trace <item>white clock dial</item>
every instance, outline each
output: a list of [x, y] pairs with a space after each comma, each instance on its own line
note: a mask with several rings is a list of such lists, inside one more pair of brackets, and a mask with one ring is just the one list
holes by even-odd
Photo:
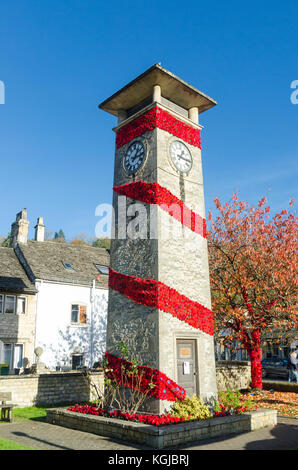
[[130, 175], [134, 174], [140, 169], [144, 162], [145, 158], [145, 148], [142, 142], [141, 141], [137, 141], [133, 143], [132, 143], [127, 150], [124, 156], [123, 163], [124, 168], [126, 172]]
[[188, 148], [180, 141], [175, 141], [171, 143], [170, 148], [170, 153], [171, 159], [177, 170], [183, 173], [187, 173], [191, 170], [192, 166], [192, 157], [190, 152]]

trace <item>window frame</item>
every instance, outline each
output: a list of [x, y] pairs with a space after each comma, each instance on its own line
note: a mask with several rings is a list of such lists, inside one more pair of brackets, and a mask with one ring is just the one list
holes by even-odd
[[0, 298], [1, 300], [0, 304], [1, 306], [0, 311], [0, 315], [3, 314], [4, 314], [4, 310], [5, 296], [4, 294], [0, 294]]
[[72, 263], [67, 262], [62, 260], [62, 263], [65, 269], [69, 272], [73, 272], [75, 273], [76, 271], [72, 264]]
[[76, 368], [74, 369], [73, 366], [73, 358], [76, 357], [80, 357], [82, 358], [81, 365], [78, 367], [84, 367], [85, 365], [86, 360], [85, 353], [71, 353], [70, 357], [71, 369], [74, 370], [79, 370]]
[[[27, 297], [25, 296], [17, 296], [16, 301], [16, 314], [19, 315], [26, 315], [27, 311]], [[24, 299], [25, 303], [24, 301], [24, 312], [19, 312], [18, 306], [18, 302], [20, 299]]]
[[[8, 354], [9, 358], [8, 362], [9, 370], [12, 370], [16, 368], [23, 368], [24, 366], [24, 354], [25, 348], [24, 343], [14, 342], [3, 342], [3, 354], [2, 358], [1, 358], [3, 362], [6, 362], [6, 358], [4, 358], [4, 354]], [[20, 346], [21, 356], [21, 365], [16, 364], [16, 348]]]
[[[107, 266], [96, 263], [94, 263], [94, 264], [96, 268], [99, 273], [100, 274], [105, 275], [109, 275], [109, 267]], [[103, 272], [99, 269], [101, 268], [105, 268], [103, 269], [107, 270], [107, 272]]]
[[[6, 294], [5, 297], [5, 301], [4, 314], [9, 315], [15, 315], [16, 313], [16, 300], [17, 296], [16, 295]], [[7, 298], [9, 297], [14, 298], [14, 311], [12, 312], [7, 312], [6, 310], [6, 306]]]
[[[70, 307], [71, 312], [70, 321], [71, 325], [76, 326], [87, 326], [87, 304], [80, 302], [74, 302], [72, 303], [71, 304], [71, 309]], [[78, 310], [77, 314], [78, 316], [77, 321], [73, 321], [73, 317], [72, 316], [73, 312], [73, 308], [74, 306], [78, 306]], [[81, 322], [80, 319], [81, 311], [81, 307], [85, 308], [85, 322]]]

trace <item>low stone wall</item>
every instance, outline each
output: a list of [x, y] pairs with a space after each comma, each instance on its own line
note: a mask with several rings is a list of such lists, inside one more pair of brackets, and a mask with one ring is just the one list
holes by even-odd
[[[20, 407], [31, 406], [47, 406], [52, 405], [81, 403], [85, 401], [92, 401], [95, 397], [86, 380], [80, 372], [56, 372], [52, 373], [35, 375], [16, 375], [0, 376], [0, 392], [12, 392], [12, 402]], [[216, 374], [218, 391], [225, 391], [229, 388], [233, 390], [247, 388], [250, 382], [250, 363], [243, 361], [221, 361], [216, 364]], [[102, 390], [103, 388], [103, 372], [91, 372], [92, 381]]]
[[274, 380], [263, 380], [263, 390], [272, 390], [280, 392], [283, 392], [298, 393], [298, 383], [294, 382], [280, 381], [278, 379]]
[[[94, 399], [93, 392], [84, 376], [79, 372], [56, 372], [56, 373], [33, 375], [16, 375], [0, 376], [0, 392], [12, 392], [12, 402], [19, 407], [32, 406], [48, 406], [52, 405], [80, 403]], [[103, 376], [102, 372], [91, 372], [92, 381], [102, 390], [103, 382]]]
[[274, 426], [277, 422], [277, 414], [276, 410], [260, 410], [241, 415], [213, 418], [200, 421], [196, 421], [160, 427], [134, 422], [130, 422], [122, 420], [78, 413], [59, 408], [47, 410], [47, 422], [69, 428], [87, 432], [107, 437], [119, 439], [128, 442], [132, 442], [145, 445], [154, 449], [161, 449], [166, 448], [170, 449], [175, 446], [205, 439], [227, 436], [232, 434], [250, 431], [269, 426]]
[[248, 388], [251, 380], [251, 375], [250, 362], [246, 361], [217, 361], [216, 364], [216, 377], [218, 390], [219, 392], [229, 390], [227, 389], [235, 390], [244, 389]]

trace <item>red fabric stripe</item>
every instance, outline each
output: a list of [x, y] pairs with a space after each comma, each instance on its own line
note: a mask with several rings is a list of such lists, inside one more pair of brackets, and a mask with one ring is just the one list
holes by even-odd
[[200, 130], [189, 125], [176, 118], [164, 110], [156, 106], [129, 123], [125, 125], [117, 131], [116, 138], [116, 147], [119, 148], [133, 139], [142, 135], [146, 132], [151, 131], [155, 128], [159, 128], [166, 131], [192, 145], [201, 148], [201, 143]]
[[121, 195], [124, 195], [132, 199], [151, 204], [157, 204], [170, 215], [193, 231], [207, 239], [206, 221], [205, 219], [186, 206], [184, 202], [179, 199], [168, 190], [157, 183], [147, 183], [141, 180], [139, 181], [113, 187], [114, 191]]
[[199, 303], [188, 298], [174, 289], [169, 287], [163, 283], [159, 281], [149, 279], [145, 279], [119, 273], [115, 271], [110, 267], [109, 270], [109, 287], [131, 299], [136, 303], [156, 308], [166, 312], [195, 328], [199, 329], [204, 332], [210, 335], [214, 335], [212, 311]]
[[[147, 366], [137, 366], [137, 374], [124, 373], [131, 370], [132, 363], [125, 359], [119, 358], [107, 352], [106, 351], [105, 356], [108, 363], [108, 368], [113, 370], [105, 373], [111, 380], [116, 381], [120, 385], [135, 389], [142, 393], [146, 393], [150, 396], [158, 399], [169, 400], [169, 401], [184, 400], [187, 392], [180, 386], [157, 369], [154, 369]], [[152, 382], [155, 386], [153, 388], [149, 387]]]

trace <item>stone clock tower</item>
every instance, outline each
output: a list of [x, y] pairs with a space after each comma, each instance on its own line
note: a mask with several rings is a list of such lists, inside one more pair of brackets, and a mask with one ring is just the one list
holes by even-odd
[[156, 64], [98, 106], [117, 117], [114, 180], [114, 193], [113, 200], [115, 232], [111, 244], [107, 338], [107, 351], [112, 358], [121, 358], [117, 345], [124, 340], [135, 359], [147, 370], [153, 370], [159, 382], [156, 386], [158, 393], [149, 400], [147, 409], [159, 413], [169, 408], [170, 401], [181, 397], [181, 392], [188, 395], [197, 394], [207, 401], [217, 396], [211, 305], [202, 169], [199, 115], [215, 105], [215, 101], [160, 66]]

